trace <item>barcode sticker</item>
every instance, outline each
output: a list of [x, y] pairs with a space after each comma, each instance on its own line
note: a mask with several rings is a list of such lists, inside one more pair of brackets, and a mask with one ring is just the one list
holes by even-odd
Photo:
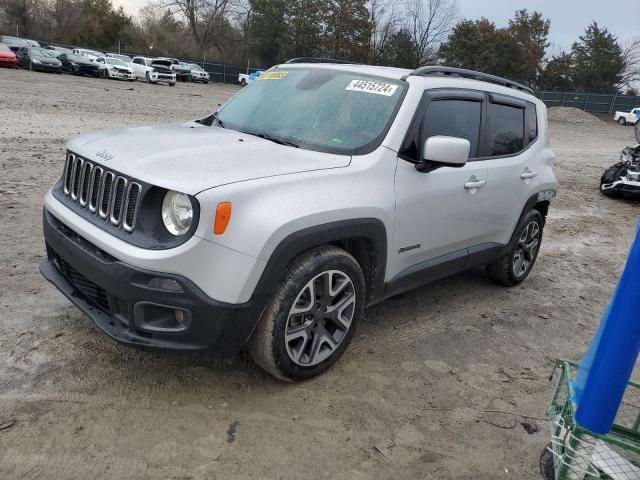
[[386, 96], [392, 96], [398, 88], [398, 85], [396, 85], [380, 82], [364, 80], [352, 80], [346, 88], [346, 90], [353, 91], [369, 93]]

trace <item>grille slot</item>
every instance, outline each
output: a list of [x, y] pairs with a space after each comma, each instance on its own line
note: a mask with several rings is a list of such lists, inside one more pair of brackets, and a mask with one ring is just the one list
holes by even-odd
[[76, 157], [73, 165], [72, 174], [71, 197], [75, 202], [78, 198], [78, 194], [80, 186], [80, 176], [82, 171], [83, 163], [84, 165], [84, 160], [78, 157]]
[[68, 154], [65, 162], [64, 177], [64, 194], [69, 195], [71, 187], [71, 183], [73, 168], [75, 161], [75, 155], [71, 154]]
[[134, 228], [137, 215], [139, 195], [140, 197], [141, 186], [134, 182], [130, 182], [128, 190], [125, 205], [125, 213], [122, 222], [123, 228], [127, 231], [132, 231]]
[[113, 182], [116, 176], [111, 172], [106, 172], [104, 175], [102, 185], [101, 185], [99, 214], [103, 218], [107, 218], [109, 211], [112, 192]]
[[110, 220], [113, 225], [119, 225], [121, 218], [123, 208], [123, 203], [125, 199], [126, 190], [127, 186], [127, 180], [120, 176], [115, 180], [111, 206], [110, 209], [111, 213], [110, 216]]
[[91, 184], [89, 196], [90, 196], [89, 205], [89, 209], [92, 213], [96, 212], [100, 190], [100, 186], [103, 173], [103, 169], [101, 167], [95, 166], [92, 172]]
[[89, 194], [90, 186], [91, 174], [93, 169], [93, 165], [89, 162], [85, 162], [81, 171], [80, 179], [79, 202], [82, 207], [86, 206]]
[[87, 208], [91, 212], [108, 221], [115, 226], [121, 226], [125, 231], [130, 232], [134, 230], [143, 190], [142, 185], [130, 179], [84, 159], [73, 153], [69, 152], [66, 158], [62, 182], [64, 194], [81, 208]]

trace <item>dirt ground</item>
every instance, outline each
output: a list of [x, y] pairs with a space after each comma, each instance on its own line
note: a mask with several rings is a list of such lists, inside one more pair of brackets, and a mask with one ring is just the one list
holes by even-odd
[[633, 142], [633, 129], [612, 124], [550, 123], [561, 193], [553, 203], [537, 267], [524, 285], [511, 289], [494, 286], [480, 269], [441, 281], [371, 308], [352, 346], [334, 369], [319, 378], [301, 384], [281, 384], [243, 358], [231, 365], [215, 363], [207, 354], [175, 355], [140, 352], [112, 342], [38, 274], [38, 265], [44, 254], [41, 226], [42, 198], [62, 172], [66, 139], [99, 128], [181, 121], [205, 116], [237, 90], [232, 86], [180, 84], [170, 87], [0, 69], [0, 333], [0, 479], [322, 479], [539, 479], [538, 457], [548, 438], [545, 412], [553, 385], [547, 380], [555, 357], [578, 359], [592, 335], [620, 273], [639, 212], [638, 204], [607, 199], [598, 192], [600, 171], [615, 161], [621, 148]]

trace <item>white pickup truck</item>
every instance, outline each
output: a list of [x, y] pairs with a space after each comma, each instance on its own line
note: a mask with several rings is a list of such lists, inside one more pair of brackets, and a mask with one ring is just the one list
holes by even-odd
[[618, 122], [620, 125], [624, 125], [628, 124], [633, 125], [640, 119], [640, 108], [634, 108], [629, 112], [624, 112], [616, 111], [614, 117], [614, 121]]
[[255, 80], [261, 75], [262, 75], [263, 71], [255, 71], [255, 72], [248, 74], [250, 73], [244, 74], [239, 74], [238, 79], [238, 81], [242, 87], [243, 87], [251, 83]]

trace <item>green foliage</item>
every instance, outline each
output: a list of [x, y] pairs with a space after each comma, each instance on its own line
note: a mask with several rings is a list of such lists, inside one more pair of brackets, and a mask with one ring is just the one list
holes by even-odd
[[320, 0], [311, 2], [307, 0], [250, 0], [249, 30], [252, 51], [261, 63], [268, 65], [277, 63], [292, 57], [324, 55], [334, 58], [341, 58], [359, 61], [366, 61], [370, 31], [369, 13], [364, 0], [351, 1], [347, 0]]
[[411, 34], [405, 29], [402, 29], [390, 35], [388, 43], [382, 51], [377, 61], [378, 64], [396, 67], [405, 68], [414, 62], [415, 54], [415, 46]]
[[543, 18], [540, 12], [529, 13], [526, 9], [516, 11], [507, 28], [497, 28], [494, 23], [485, 18], [474, 21], [464, 19], [454, 27], [448, 39], [440, 48], [440, 55], [444, 64], [452, 66], [471, 69], [502, 76], [531, 85], [536, 83], [548, 43], [547, 39], [550, 25], [549, 20]]
[[539, 88], [543, 90], [549, 90], [568, 91], [575, 90], [574, 77], [573, 56], [569, 53], [562, 52], [560, 55], [552, 57], [548, 62], [542, 73], [539, 83]]
[[601, 28], [595, 21], [586, 28], [584, 35], [580, 36], [578, 41], [573, 44], [572, 51], [574, 63], [574, 80], [576, 89], [580, 91], [586, 91], [598, 93], [615, 93], [621, 81], [623, 70], [625, 66], [621, 48], [616, 37], [605, 28]]

